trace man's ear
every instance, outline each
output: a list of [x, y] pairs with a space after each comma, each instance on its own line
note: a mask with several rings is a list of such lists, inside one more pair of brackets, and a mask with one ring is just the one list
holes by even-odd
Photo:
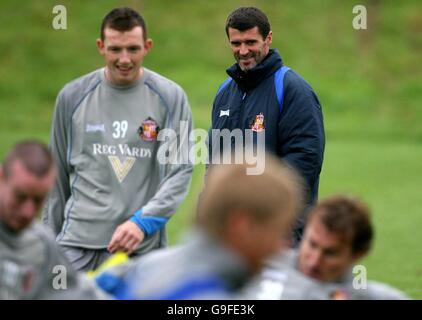
[[269, 46], [272, 42], [272, 35], [273, 35], [272, 31], [269, 31], [269, 34], [267, 36], [266, 41]]
[[1, 163], [0, 166], [0, 183], [4, 181], [5, 178], [4, 169]]
[[150, 38], [148, 38], [145, 42], [145, 48], [144, 46], [146, 53], [149, 53], [150, 49], [151, 50], [153, 46], [153, 40]]
[[101, 55], [104, 55], [105, 53], [105, 48], [104, 41], [99, 38], [96, 41], [96, 45], [98, 50]]

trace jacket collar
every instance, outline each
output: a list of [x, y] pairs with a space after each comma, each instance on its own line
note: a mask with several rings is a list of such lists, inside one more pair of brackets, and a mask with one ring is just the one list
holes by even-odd
[[282, 59], [277, 49], [270, 49], [269, 52], [262, 62], [247, 72], [242, 71], [238, 63], [236, 63], [226, 70], [227, 74], [236, 82], [241, 90], [246, 92], [255, 88], [261, 81], [270, 76], [283, 65]]

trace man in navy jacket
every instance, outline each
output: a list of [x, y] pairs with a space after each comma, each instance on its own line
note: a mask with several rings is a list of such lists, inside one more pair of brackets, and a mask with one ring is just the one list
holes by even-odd
[[[299, 75], [284, 65], [277, 49], [269, 49], [272, 41], [272, 33], [268, 19], [264, 13], [255, 7], [241, 7], [232, 12], [227, 19], [226, 30], [230, 45], [237, 63], [228, 68], [227, 72], [230, 77], [220, 86], [213, 104], [212, 119], [209, 148], [211, 163], [216, 163], [215, 154], [221, 155], [224, 147], [220, 143], [223, 138], [219, 130], [227, 129], [231, 132], [236, 129], [243, 130], [245, 137], [241, 144], [246, 145], [246, 131], [252, 132], [254, 145], [258, 142], [257, 136], [261, 135], [265, 141], [265, 150], [275, 154], [289, 165], [296, 169], [303, 176], [306, 195], [306, 203], [308, 208], [317, 200], [320, 170], [322, 166], [325, 142], [323, 119], [320, 103], [316, 94], [307, 82]], [[298, 217], [294, 230], [293, 240], [297, 243], [301, 238], [307, 210]], [[232, 149], [236, 139], [231, 136], [230, 142]]]

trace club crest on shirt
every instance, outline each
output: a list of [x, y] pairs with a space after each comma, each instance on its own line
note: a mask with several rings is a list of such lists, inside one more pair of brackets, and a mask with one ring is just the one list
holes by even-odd
[[254, 120], [252, 122], [251, 126], [251, 130], [255, 132], [261, 132], [265, 130], [264, 120], [264, 116], [261, 112], [260, 114], [256, 115]]
[[140, 138], [145, 141], [153, 141], [157, 139], [158, 133], [160, 129], [155, 120], [150, 117], [149, 117], [143, 121], [137, 132], [138, 132]]

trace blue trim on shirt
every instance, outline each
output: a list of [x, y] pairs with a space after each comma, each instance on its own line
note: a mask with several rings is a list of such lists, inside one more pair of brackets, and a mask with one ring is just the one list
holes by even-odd
[[229, 78], [225, 80], [220, 86], [217, 92], [217, 96], [232, 80], [232, 78]]
[[276, 71], [274, 78], [274, 82], [277, 98], [280, 108], [280, 112], [281, 114], [283, 108], [284, 90], [284, 77], [286, 72], [290, 70], [290, 68], [286, 66], [282, 67]]
[[135, 213], [130, 219], [130, 221], [134, 222], [144, 233], [146, 237], [147, 236], [151, 235], [164, 227], [168, 220], [168, 218], [164, 217], [149, 216], [143, 217], [142, 218], [143, 211], [142, 209], [135, 212]]

